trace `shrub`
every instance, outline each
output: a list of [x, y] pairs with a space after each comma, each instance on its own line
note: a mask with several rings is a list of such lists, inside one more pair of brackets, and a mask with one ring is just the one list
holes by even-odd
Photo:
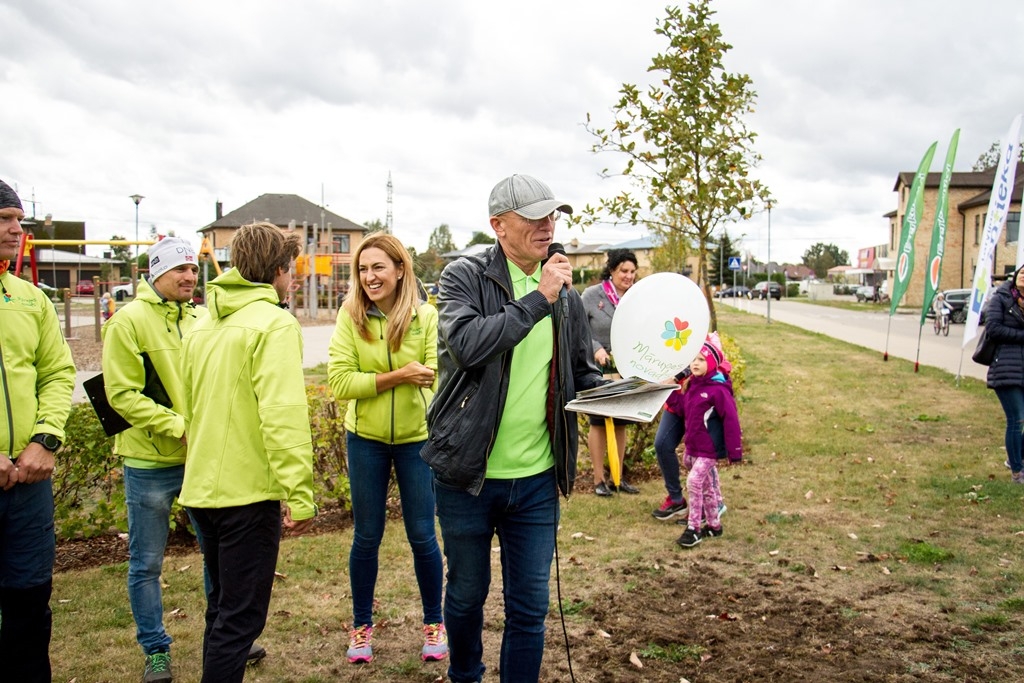
[[346, 509], [351, 508], [350, 488], [347, 467], [346, 441], [342, 409], [344, 404], [338, 403], [329, 387], [319, 384], [309, 384], [307, 391], [314, 456], [314, 493], [318, 501], [329, 499]]
[[120, 458], [112, 454], [112, 438], [106, 436], [90, 404], [82, 403], [73, 405], [65, 429], [66, 436], [64, 445], [56, 459], [53, 481], [56, 533], [59, 538], [90, 537], [109, 532], [113, 528], [127, 531], [127, 520]]

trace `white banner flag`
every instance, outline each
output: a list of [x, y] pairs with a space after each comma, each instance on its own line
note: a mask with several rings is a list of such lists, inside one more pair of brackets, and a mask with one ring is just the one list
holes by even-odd
[[[1007, 137], [1003, 142], [999, 165], [997, 166], [984, 227], [983, 235], [972, 284], [972, 292], [967, 311], [967, 317], [962, 344], [963, 348], [975, 338], [983, 305], [992, 286], [991, 280], [993, 261], [996, 246], [1006, 220], [1014, 183], [1020, 144], [1021, 121], [1022, 117], [1019, 113], [1011, 124]], [[1021, 265], [1024, 254], [1024, 243], [1019, 239], [1017, 265]]]

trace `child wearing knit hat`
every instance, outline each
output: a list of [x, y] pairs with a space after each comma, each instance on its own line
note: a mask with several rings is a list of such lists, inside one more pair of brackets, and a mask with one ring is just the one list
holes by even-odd
[[703, 538], [723, 535], [719, 509], [720, 493], [716, 493], [718, 448], [709, 427], [709, 416], [715, 415], [720, 419], [726, 455], [730, 463], [739, 463], [742, 458], [742, 437], [735, 400], [726, 373], [731, 369], [716, 335], [708, 337], [697, 356], [690, 364], [691, 375], [680, 389], [669, 398], [684, 421], [683, 442], [685, 446], [684, 466], [688, 467], [687, 486], [689, 501], [687, 528], [676, 542], [686, 548], [696, 546]]

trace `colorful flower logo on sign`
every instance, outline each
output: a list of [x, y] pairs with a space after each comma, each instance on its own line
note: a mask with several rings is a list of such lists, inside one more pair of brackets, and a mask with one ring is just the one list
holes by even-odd
[[661, 337], [665, 340], [665, 346], [672, 348], [679, 352], [686, 344], [692, 332], [689, 328], [689, 322], [683, 321], [676, 317], [672, 321], [665, 321], [664, 326], [665, 330], [661, 333]]

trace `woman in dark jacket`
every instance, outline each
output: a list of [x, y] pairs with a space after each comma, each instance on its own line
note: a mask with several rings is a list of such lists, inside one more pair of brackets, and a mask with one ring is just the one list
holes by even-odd
[[1012, 278], [993, 292], [985, 310], [985, 324], [987, 336], [998, 345], [987, 375], [987, 386], [995, 391], [1005, 412], [1007, 423], [1005, 442], [1007, 460], [1014, 483], [1024, 484], [1024, 464], [1021, 459], [1024, 448], [1024, 265], [1013, 274]]

